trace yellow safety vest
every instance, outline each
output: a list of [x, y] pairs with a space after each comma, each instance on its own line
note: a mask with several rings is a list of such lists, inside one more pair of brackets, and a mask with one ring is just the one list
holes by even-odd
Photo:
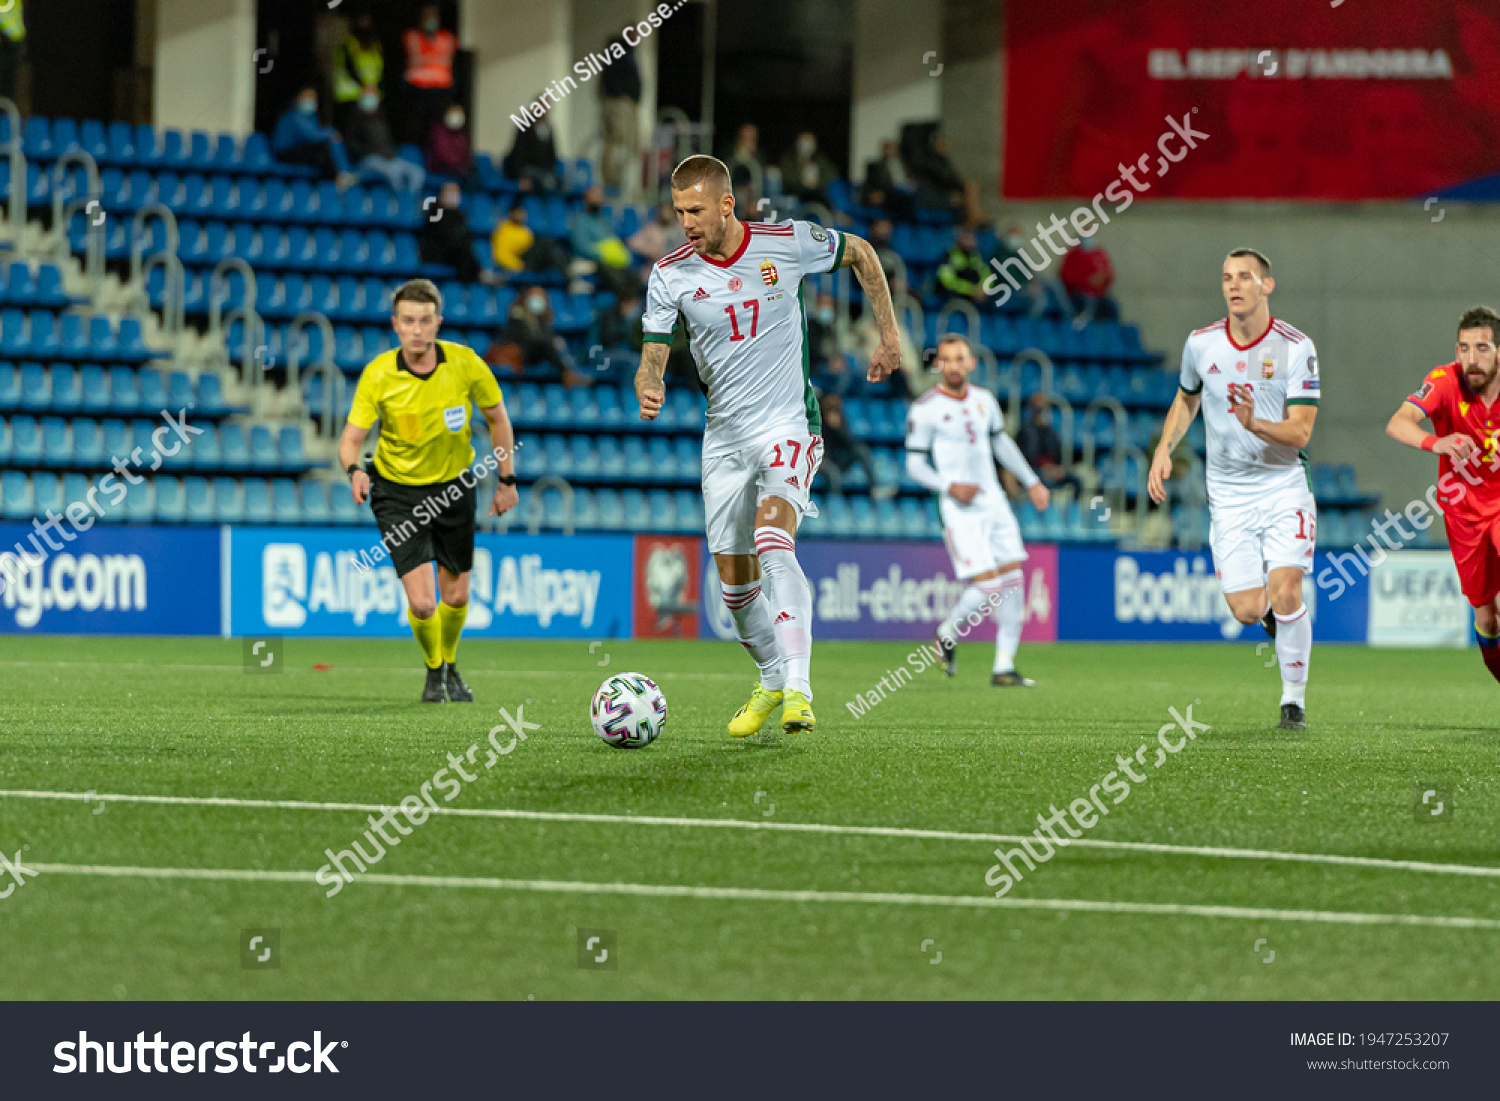
[[26, 35], [22, 10], [22, 0], [14, 0], [13, 6], [7, 11], [0, 13], [0, 33], [13, 42], [18, 43], [24, 40]]
[[[334, 94], [337, 102], [345, 103], [357, 101], [364, 85], [379, 85], [383, 75], [383, 50], [378, 40], [368, 49], [362, 48], [357, 38], [350, 36], [336, 49], [334, 57]], [[351, 74], [351, 69], [360, 78], [358, 83]]]

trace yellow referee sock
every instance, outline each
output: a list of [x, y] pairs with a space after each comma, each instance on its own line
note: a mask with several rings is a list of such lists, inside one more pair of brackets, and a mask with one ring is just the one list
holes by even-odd
[[440, 648], [442, 661], [451, 664], [455, 662], [456, 650], [467, 616], [467, 603], [456, 608], [440, 601], [437, 609], [436, 618], [440, 626]]
[[417, 618], [411, 608], [408, 608], [408, 620], [416, 639], [423, 652], [426, 666], [430, 669], [437, 668], [443, 663], [440, 651], [440, 632], [439, 615], [435, 615], [425, 620]]

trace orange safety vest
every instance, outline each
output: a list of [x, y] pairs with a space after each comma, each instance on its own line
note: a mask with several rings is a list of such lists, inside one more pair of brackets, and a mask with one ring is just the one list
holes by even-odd
[[404, 43], [408, 58], [408, 66], [405, 76], [406, 83], [419, 88], [449, 88], [453, 86], [453, 61], [457, 48], [457, 38], [448, 30], [441, 30], [434, 36], [428, 36], [419, 30], [411, 29], [404, 34]]

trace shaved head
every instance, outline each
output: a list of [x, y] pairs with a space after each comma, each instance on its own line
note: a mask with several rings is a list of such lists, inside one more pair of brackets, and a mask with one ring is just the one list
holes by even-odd
[[705, 198], [716, 199], [730, 190], [730, 174], [724, 163], [711, 156], [699, 154], [687, 157], [675, 169], [671, 178], [671, 188], [675, 191], [686, 190], [701, 186], [701, 191]]

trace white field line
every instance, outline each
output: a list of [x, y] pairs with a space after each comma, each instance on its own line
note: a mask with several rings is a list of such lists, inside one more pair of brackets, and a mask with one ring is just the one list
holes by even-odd
[[[151, 662], [91, 662], [14, 660], [0, 662], [0, 667], [35, 667], [113, 669], [139, 669], [197, 671], [243, 672], [240, 664], [167, 664]], [[425, 669], [402, 667], [362, 667], [334, 665], [328, 670], [288, 667], [284, 672], [302, 675], [317, 675], [336, 672], [425, 675]], [[466, 668], [463, 676], [568, 677], [589, 675], [590, 670], [503, 670]], [[747, 681], [744, 673], [721, 673], [682, 672], [653, 674], [653, 680], [686, 679]]]
[[[460, 888], [576, 894], [598, 894], [721, 900], [928, 906], [952, 908], [1019, 909], [1289, 921], [1335, 924], [1424, 926], [1450, 928], [1500, 929], [1500, 920], [1468, 917], [1373, 913], [1071, 899], [1037, 899], [866, 892], [850, 892], [565, 881], [368, 873], [358, 876], [358, 881], [397, 886]], [[315, 882], [315, 872], [238, 869], [204, 869], [29, 863], [37, 873], [124, 878]]]
[[[438, 808], [429, 813], [459, 817], [690, 828], [708, 828], [886, 837], [983, 843], [1020, 843], [1022, 835], [986, 834], [912, 828], [741, 820], [536, 811], [498, 808]], [[1160, 853], [1170, 855], [1262, 860], [1361, 867], [1452, 875], [1500, 878], [1500, 867], [1323, 854], [1142, 842], [1083, 839], [1072, 840], [1070, 844], [1082, 848]], [[118, 794], [97, 794], [32, 790], [0, 790], [0, 798], [67, 800], [94, 803], [106, 802], [316, 811], [382, 813], [389, 808], [382, 804]]]

